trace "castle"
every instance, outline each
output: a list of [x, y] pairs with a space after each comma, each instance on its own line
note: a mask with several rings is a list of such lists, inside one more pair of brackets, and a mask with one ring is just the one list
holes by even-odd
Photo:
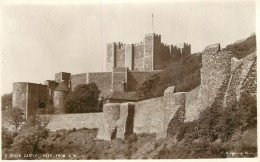
[[187, 55], [191, 54], [191, 46], [185, 43], [177, 45], [167, 45], [161, 42], [161, 35], [151, 33], [146, 35], [141, 43], [133, 44], [124, 44], [119, 42], [115, 43], [108, 43], [106, 50], [106, 68], [107, 72], [94, 72], [70, 75], [72, 74], [65, 72], [55, 73], [55, 80], [46, 80], [44, 84], [40, 84], [25, 82], [19, 82], [13, 83], [13, 99], [12, 101], [13, 107], [22, 108], [26, 118], [34, 114], [38, 108], [45, 108], [53, 104], [55, 114], [65, 114], [66, 98], [67, 93], [74, 90], [77, 85], [82, 84], [95, 83], [101, 92], [100, 95], [100, 100], [106, 99], [108, 103], [119, 103], [133, 101], [137, 101], [138, 99], [135, 95], [134, 91], [138, 83], [142, 82], [145, 77], [151, 73], [156, 71], [160, 71], [167, 67], [170, 63], [178, 60]]
[[[143, 43], [136, 45], [123, 45], [119, 43], [107, 44], [107, 68], [108, 72], [98, 73], [86, 73], [73, 75], [63, 72], [55, 74], [55, 80], [47, 80], [44, 85], [31, 83], [13, 83], [13, 106], [23, 108], [26, 118], [34, 114], [37, 109], [47, 107], [49, 103], [53, 102], [55, 115], [51, 116], [51, 120], [46, 127], [51, 131], [66, 129], [66, 130], [86, 128], [91, 129], [98, 129], [96, 139], [105, 140], [109, 140], [117, 138], [125, 139], [127, 135], [134, 133], [137, 134], [156, 134], [156, 139], [165, 138], [175, 130], [171, 127], [176, 124], [176, 119], [180, 122], [190, 122], [198, 119], [201, 112], [215, 104], [224, 108], [228, 105], [236, 104], [241, 96], [242, 92], [249, 91], [252, 96], [256, 96], [256, 52], [253, 53], [239, 60], [233, 57], [232, 52], [221, 50], [220, 44], [211, 45], [205, 48], [201, 55], [202, 55], [200, 74], [200, 85], [188, 92], [176, 92], [174, 86], [166, 89], [163, 96], [141, 101], [136, 98], [134, 92], [136, 85], [152, 72], [163, 70], [164, 65], [180, 59], [185, 55], [190, 54], [190, 46], [186, 44], [182, 48], [173, 47], [164, 45], [155, 41], [160, 36], [153, 34], [147, 34]], [[65, 103], [66, 94], [71, 91], [79, 84], [95, 82], [101, 91], [100, 97], [108, 96], [105, 104], [103, 112], [72, 114], [64, 114]], [[165, 55], [168, 55], [168, 60], [164, 60]], [[168, 52], [163, 52], [167, 46]], [[174, 48], [179, 52], [172, 52]], [[137, 59], [138, 53], [142, 56]], [[49, 117], [47, 114], [40, 117]], [[139, 51], [135, 48], [143, 48]], [[160, 57], [158, 62], [157, 57]]]

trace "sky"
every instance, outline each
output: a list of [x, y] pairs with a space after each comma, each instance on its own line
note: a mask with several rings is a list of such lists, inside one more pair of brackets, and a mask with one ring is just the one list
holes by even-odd
[[[89, 72], [98, 72], [105, 71], [106, 43], [113, 42], [134, 43], [138, 43], [143, 40], [145, 34], [153, 32], [161, 35], [162, 42], [168, 44], [174, 44], [186, 42], [191, 44], [191, 49], [193, 53], [201, 51], [208, 45], [220, 42], [222, 47], [249, 36], [255, 31], [255, 2], [250, 0], [232, 1], [154, 1], [110, 1], [109, 2], [103, 0], [95, 1], [57, 1], [59, 0], [49, 1], [15, 1], [10, 0], [3, 2], [2, 6], [1, 41], [0, 46], [1, 52], [1, 94], [12, 92], [12, 83], [17, 82], [21, 82], [44, 83], [45, 80], [54, 80], [55, 73], [62, 72], [68, 72], [75, 74]], [[152, 28], [152, 13], [153, 15], [153, 31]]]

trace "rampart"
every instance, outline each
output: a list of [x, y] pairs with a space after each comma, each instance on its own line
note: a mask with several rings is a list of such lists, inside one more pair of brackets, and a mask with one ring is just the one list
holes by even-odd
[[100, 128], [100, 127], [103, 123], [103, 113], [86, 113], [82, 114], [67, 114], [53, 115], [51, 118], [50, 122], [47, 127], [49, 129], [52, 131], [60, 130], [64, 129], [69, 130], [74, 128], [76, 129], [87, 128], [91, 129], [96, 128]]
[[53, 118], [47, 127], [52, 131], [63, 129], [67, 129], [67, 130], [75, 128], [77, 129], [82, 128], [87, 128], [91, 129], [95, 128], [99, 129], [97, 137], [99, 139], [106, 140], [110, 140], [115, 138], [119, 138], [124, 139], [126, 135], [133, 134], [131, 133], [142, 134], [144, 133], [149, 134], [156, 134], [158, 138], [165, 138], [167, 134], [168, 125], [171, 120], [176, 112], [180, 109], [185, 109], [185, 100], [186, 92], [175, 93], [174, 87], [169, 87], [165, 92], [165, 96], [147, 100], [133, 103], [133, 102], [118, 104], [120, 103], [109, 103], [104, 105], [104, 112], [99, 113], [77, 114], [72, 114], [54, 115]]

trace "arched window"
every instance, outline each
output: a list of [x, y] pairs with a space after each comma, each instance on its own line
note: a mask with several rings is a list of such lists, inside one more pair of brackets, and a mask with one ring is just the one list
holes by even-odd
[[40, 102], [39, 104], [39, 108], [42, 109], [42, 108], [46, 108], [46, 106], [44, 102]]

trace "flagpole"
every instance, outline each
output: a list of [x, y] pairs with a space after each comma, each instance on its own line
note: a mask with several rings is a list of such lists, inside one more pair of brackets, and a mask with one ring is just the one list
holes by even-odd
[[153, 13], [152, 15], [152, 33], [153, 31]]

